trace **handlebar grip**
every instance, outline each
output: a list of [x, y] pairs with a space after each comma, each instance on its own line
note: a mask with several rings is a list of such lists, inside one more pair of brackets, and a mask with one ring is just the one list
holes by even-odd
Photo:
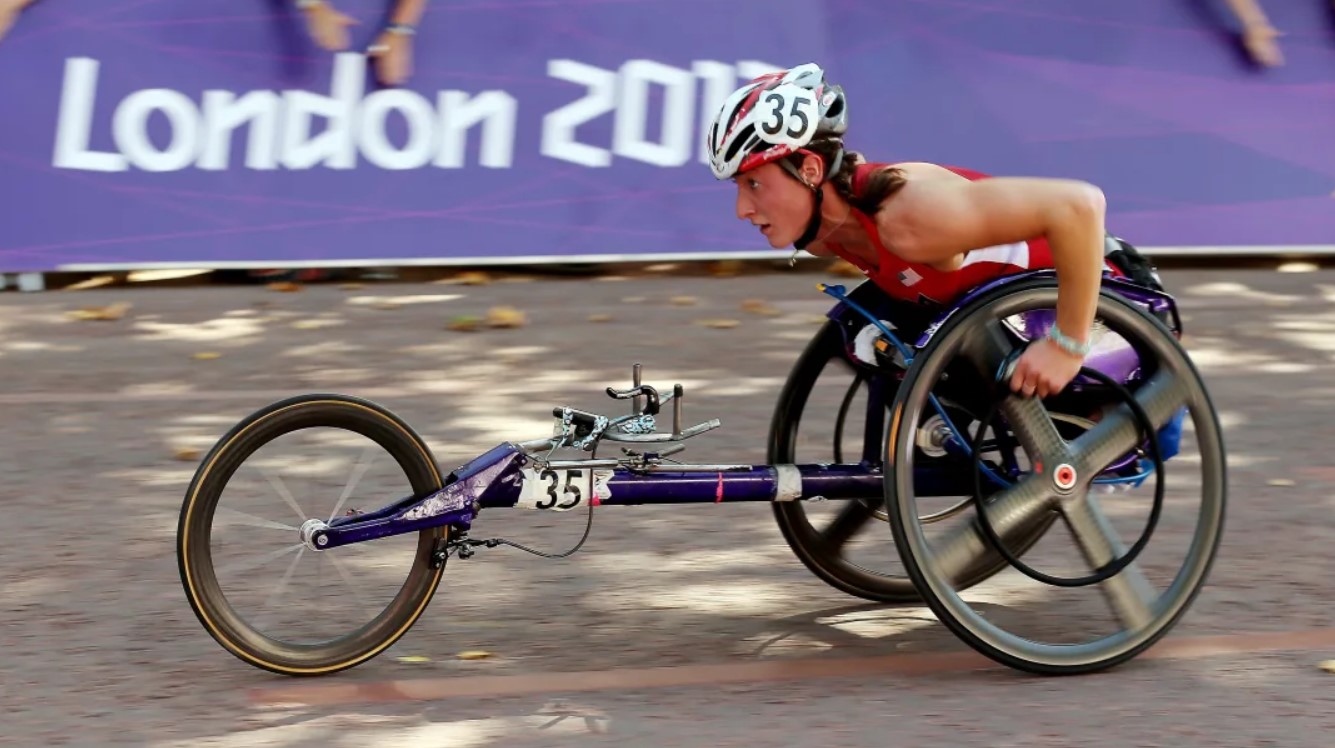
[[[575, 426], [590, 429], [595, 428], [596, 422], [594, 415], [571, 409], [571, 421]], [[563, 417], [563, 408], [556, 406], [553, 410], [553, 415], [558, 418]]]

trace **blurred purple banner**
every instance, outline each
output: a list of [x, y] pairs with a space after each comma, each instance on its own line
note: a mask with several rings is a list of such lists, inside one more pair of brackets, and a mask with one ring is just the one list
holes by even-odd
[[1265, 8], [1281, 31], [1285, 65], [1261, 70], [1245, 59], [1222, 0], [1131, 0], [1083, 4], [1063, 0], [676, 0], [432, 0], [413, 42], [412, 74], [400, 87], [381, 86], [363, 53], [380, 32], [390, 1], [332, 0], [356, 20], [348, 52], [330, 52], [316, 45], [293, 3], [264, 0], [40, 0], [23, 12], [0, 45], [0, 271], [122, 268], [488, 262], [562, 258], [752, 256], [770, 251], [759, 234], [733, 217], [733, 187], [714, 181], [702, 159], [702, 122], [726, 93], [746, 78], [777, 66], [819, 61], [850, 96], [849, 146], [877, 160], [930, 160], [999, 174], [1077, 177], [1101, 185], [1110, 200], [1109, 229], [1144, 248], [1335, 244], [1335, 24], [1328, 0], [1269, 0]]

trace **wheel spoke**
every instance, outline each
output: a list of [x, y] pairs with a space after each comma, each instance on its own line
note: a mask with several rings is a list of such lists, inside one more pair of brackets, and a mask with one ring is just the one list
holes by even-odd
[[[1144, 441], [1135, 415], [1125, 403], [1107, 413], [1099, 423], [1072, 442], [1071, 447], [1078, 460], [1081, 474], [1092, 475], [1099, 473], [1118, 458], [1134, 449]], [[1174, 413], [1187, 402], [1188, 393], [1176, 375], [1163, 369], [1151, 379], [1134, 395], [1157, 431]]]
[[378, 446], [373, 441], [363, 452], [353, 469], [352, 474], [330, 516], [329, 522], [337, 517], [344, 504], [351, 495], [369, 467], [368, 461], [373, 455]]
[[261, 466], [256, 465], [256, 469], [260, 471], [268, 482], [269, 482], [288, 506], [292, 508], [302, 522], [309, 518], [303, 511], [280, 477], [272, 475]]
[[850, 404], [860, 388], [862, 381], [862, 374], [858, 372], [846, 392], [837, 415], [834, 431], [834, 441], [833, 450], [835, 463], [843, 463], [843, 453], [842, 444], [846, 418]]
[[[1063, 503], [1062, 514], [1074, 538], [1091, 569], [1097, 569], [1126, 554], [1127, 550], [1094, 496], [1087, 494], [1074, 500]], [[1102, 590], [1118, 619], [1127, 630], [1139, 630], [1149, 625], [1154, 616], [1154, 604], [1158, 596], [1152, 585], [1134, 561], [1117, 574], [1101, 584]]]
[[823, 538], [837, 549], [841, 549], [859, 532], [874, 515], [875, 509], [862, 501], [858, 500], [847, 500], [844, 507], [833, 521], [822, 533]]
[[362, 590], [352, 579], [343, 563], [336, 555], [330, 554], [325, 554], [333, 566], [336, 572], [347, 586], [350, 592], [355, 599], [358, 605], [364, 610], [374, 610], [374, 608], [364, 595]]
[[303, 545], [296, 555], [275, 587], [263, 604], [263, 608], [267, 610], [272, 606], [274, 601], [286, 589], [294, 574], [298, 563], [304, 553], [305, 547]]
[[1042, 402], [1037, 397], [1022, 397], [1015, 395], [1008, 395], [1002, 401], [1000, 409], [1010, 423], [1015, 437], [1033, 461], [1041, 462], [1067, 453], [1068, 447]]
[[992, 381], [1002, 361], [1014, 350], [1015, 346], [1007, 336], [1000, 323], [994, 319], [986, 319], [973, 330], [969, 331], [968, 336], [963, 340], [961, 353], [972, 363], [985, 382]]
[[248, 557], [242, 560], [224, 567], [217, 568], [215, 572], [219, 577], [227, 574], [251, 570], [295, 552], [299, 552], [305, 547], [304, 543], [298, 543], [257, 557]]
[[294, 533], [299, 532], [299, 527], [265, 519], [252, 514], [224, 507], [219, 507], [214, 514], [215, 525], [240, 525], [240, 526], [281, 530]]
[[[1001, 493], [985, 505], [989, 522], [996, 533], [1004, 543], [1008, 543], [1032, 530], [1052, 508], [1051, 483], [1044, 475], [1032, 475]], [[952, 530], [932, 552], [928, 563], [936, 567], [935, 572], [940, 578], [955, 580], [993, 549], [990, 540], [984, 535], [976, 517]]]

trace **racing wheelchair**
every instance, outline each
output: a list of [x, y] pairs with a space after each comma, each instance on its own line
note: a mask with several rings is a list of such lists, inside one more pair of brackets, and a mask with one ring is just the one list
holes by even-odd
[[[1043, 400], [1013, 394], [1004, 382], [1024, 345], [1041, 337], [1053, 322], [1057, 285], [1052, 271], [1034, 271], [995, 280], [909, 327], [889, 325], [893, 303], [870, 281], [853, 288], [820, 285], [836, 302], [792, 368], [774, 409], [765, 464], [689, 464], [670, 459], [689, 439], [721, 426], [717, 418], [687, 427], [682, 422], [683, 387], [664, 393], [645, 383], [635, 363], [629, 389], [606, 388], [608, 397], [629, 402], [629, 412], [611, 416], [564, 406], [554, 408], [552, 435], [525, 441], [506, 441], [444, 474], [423, 439], [399, 416], [365, 398], [315, 393], [275, 402], [234, 425], [200, 462], [181, 507], [177, 535], [179, 577], [199, 622], [226, 651], [259, 668], [290, 675], [321, 675], [353, 667], [383, 653], [420, 618], [439, 585], [450, 556], [467, 559], [483, 548], [508, 545], [535, 552], [504, 539], [471, 537], [478, 515], [503, 508], [568, 511], [618, 505], [753, 501], [770, 503], [783, 537], [799, 559], [821, 580], [849, 594], [884, 603], [924, 604], [960, 639], [990, 659], [1023, 671], [1052, 675], [1094, 672], [1131, 660], [1159, 640], [1179, 621], [1204, 585], [1221, 538], [1226, 500], [1225, 446], [1205, 383], [1180, 343], [1182, 325], [1174, 299], [1160, 288], [1105, 274], [1097, 308], [1098, 341], [1078, 376], [1064, 391]], [[261, 561], [313, 553], [336, 559], [339, 549], [402, 539], [402, 580], [372, 618], [307, 642], [266, 632], [263, 621], [240, 611], [245, 600], [224, 590], [222, 553], [213, 547], [216, 528], [254, 517], [219, 506], [224, 487], [265, 445], [285, 435], [307, 430], [362, 437], [391, 456], [405, 488], [382, 496], [373, 509], [342, 511], [351, 489], [345, 489], [331, 515], [307, 516], [278, 481], [270, 481], [302, 520], [300, 525], [260, 521], [248, 524], [288, 533], [289, 545]], [[1055, 589], [1096, 587], [1108, 605], [1113, 631], [1073, 643], [1017, 634], [998, 616], [968, 597], [972, 588], [1008, 569]], [[1170, 459], [1187, 460], [1199, 498], [1183, 560], [1166, 583], [1152, 583], [1139, 562], [1164, 507], [1164, 466]], [[853, 372], [853, 382], [837, 407], [832, 459], [806, 460], [799, 455], [803, 425], [831, 413], [808, 405], [816, 377], [830, 365]], [[1154, 496], [1138, 539], [1127, 545], [1099, 503], [1100, 492], [1153, 483]], [[885, 524], [904, 571], [872, 570], [847, 560], [842, 536], [870, 522]], [[1074, 546], [1087, 574], [1054, 576], [1021, 559], [1052, 534]], [[830, 527], [817, 527], [806, 511], [814, 503], [842, 507]], [[1180, 455], [1184, 425], [1190, 427], [1194, 454]], [[931, 539], [927, 528], [949, 518], [957, 524]], [[597, 457], [597, 447], [622, 444], [620, 457]], [[863, 436], [860, 451], [843, 443], [849, 429]], [[947, 509], [929, 510], [931, 499], [950, 501]], [[671, 431], [658, 426], [668, 410], [672, 415]], [[295, 558], [277, 585], [287, 586]]]

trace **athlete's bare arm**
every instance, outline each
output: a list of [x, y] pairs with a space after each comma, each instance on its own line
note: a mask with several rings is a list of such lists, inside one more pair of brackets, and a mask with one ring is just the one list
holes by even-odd
[[[1106, 201], [1101, 189], [1079, 180], [1020, 177], [994, 177], [976, 181], [957, 179], [911, 179], [876, 217], [882, 240], [886, 247], [907, 260], [949, 269], [958, 266], [967, 251], [978, 248], [1025, 241], [1042, 236], [1048, 240], [1058, 278], [1057, 326], [1064, 334], [1082, 342], [1087, 341], [1094, 318], [1103, 269]], [[1040, 395], [1047, 389], [1040, 384], [1037, 389]]]

